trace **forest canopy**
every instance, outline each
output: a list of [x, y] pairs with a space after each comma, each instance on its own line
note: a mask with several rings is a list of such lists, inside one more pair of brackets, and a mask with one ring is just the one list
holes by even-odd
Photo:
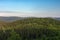
[[56, 20], [52, 18], [26, 18], [28, 19], [19, 20], [12, 22], [4, 22], [0, 21], [0, 40], [60, 40], [60, 21], [58, 20]]

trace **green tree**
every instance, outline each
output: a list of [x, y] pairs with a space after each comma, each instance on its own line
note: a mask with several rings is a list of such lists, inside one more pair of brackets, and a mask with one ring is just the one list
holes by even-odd
[[19, 33], [18, 35], [14, 30], [12, 30], [11, 35], [7, 40], [21, 40], [20, 35], [19, 37]]

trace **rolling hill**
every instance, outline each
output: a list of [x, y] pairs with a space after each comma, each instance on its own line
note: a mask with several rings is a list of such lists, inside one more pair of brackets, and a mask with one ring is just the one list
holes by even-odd
[[54, 18], [25, 18], [27, 19], [18, 20], [11, 22], [2, 22], [1, 20], [0, 24], [3, 24], [1, 25], [0, 26], [0, 39], [3, 40], [60, 40], [60, 21], [58, 20], [52, 19]]

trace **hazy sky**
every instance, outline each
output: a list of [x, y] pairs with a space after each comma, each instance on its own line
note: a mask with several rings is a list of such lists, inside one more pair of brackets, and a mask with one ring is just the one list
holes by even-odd
[[21, 17], [29, 16], [42, 17], [60, 17], [60, 0], [0, 0], [0, 16], [23, 16]]

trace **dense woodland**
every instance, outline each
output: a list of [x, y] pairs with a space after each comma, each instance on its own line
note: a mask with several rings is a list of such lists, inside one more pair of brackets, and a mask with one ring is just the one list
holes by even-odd
[[0, 21], [0, 40], [60, 40], [60, 21], [58, 20], [56, 20], [52, 18], [26, 18], [28, 19], [19, 20], [12, 22], [6, 22]]

